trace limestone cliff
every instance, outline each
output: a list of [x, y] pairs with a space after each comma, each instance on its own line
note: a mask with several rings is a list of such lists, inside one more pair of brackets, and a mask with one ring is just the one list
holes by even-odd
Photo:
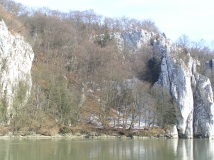
[[177, 121], [176, 123], [179, 135], [184, 137], [191, 138], [195, 135], [196, 136], [211, 137], [214, 135], [213, 128], [213, 117], [214, 113], [213, 98], [213, 94], [210, 82], [208, 78], [204, 76], [197, 73], [196, 70], [196, 65], [199, 65], [199, 62], [195, 60], [187, 53], [187, 64], [181, 59], [174, 57], [170, 54], [168, 54], [162, 59], [161, 72], [160, 78], [158, 83], [168, 88], [170, 91], [174, 101], [177, 105], [176, 111], [177, 115]]
[[[127, 32], [120, 34], [114, 34], [115, 39], [116, 38], [118, 45], [121, 50], [126, 46], [131, 48], [135, 48], [135, 51], [139, 49], [146, 44], [151, 46], [158, 53], [162, 60], [160, 77], [156, 84], [158, 84], [168, 88], [170, 92], [174, 102], [176, 105], [176, 125], [179, 136], [188, 138], [192, 138], [193, 136], [212, 137], [214, 136], [213, 124], [214, 120], [214, 113], [213, 92], [211, 86], [210, 80], [206, 77], [197, 73], [196, 68], [197, 65], [200, 65], [200, 62], [193, 59], [190, 54], [180, 48], [175, 46], [170, 40], [166, 39], [165, 34], [154, 33], [150, 33], [146, 31], [142, 30]], [[176, 132], [173, 132], [174, 136], [176, 136]]]
[[155, 50], [161, 54], [162, 55], [164, 55], [166, 53], [176, 49], [176, 47], [173, 43], [173, 42], [166, 38], [165, 34], [164, 34], [149, 32], [145, 30], [132, 30], [128, 32], [118, 33], [111, 34], [110, 38], [111, 37], [112, 37], [117, 40], [116, 41], [118, 45], [120, 50], [122, 50], [126, 47], [128, 47], [133, 50], [134, 48], [134, 51], [138, 51], [141, 48], [146, 45], [151, 45], [153, 48]]
[[[23, 37], [18, 34], [11, 34], [4, 22], [5, 21], [0, 21], [0, 76], [0, 87], [1, 93], [0, 91], [1, 100], [4, 101], [4, 107], [6, 107], [6, 111], [5, 109], [6, 115], [7, 123], [9, 123], [9, 118], [13, 116], [14, 112], [14, 102], [17, 95], [18, 94], [23, 94], [23, 97], [21, 101], [26, 101], [26, 97], [29, 95], [31, 88], [32, 84], [31, 75], [31, 71], [32, 63], [34, 56], [33, 50], [29, 44], [25, 42]], [[25, 88], [24, 93], [22, 93], [18, 92], [23, 88], [19, 88], [21, 87]], [[19, 105], [23, 103], [25, 102], [19, 102]]]

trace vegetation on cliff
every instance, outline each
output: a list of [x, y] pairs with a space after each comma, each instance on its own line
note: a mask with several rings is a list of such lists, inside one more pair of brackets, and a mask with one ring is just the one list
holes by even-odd
[[[109, 33], [122, 32], [139, 29], [143, 29], [152, 32], [160, 33], [158, 27], [150, 20], [144, 20], [140, 21], [126, 17], [116, 18], [103, 17], [92, 10], [81, 11], [72, 11], [65, 13], [45, 8], [32, 9], [10, 0], [1, 0], [0, 12], [0, 16], [6, 23], [12, 33], [18, 33], [23, 35], [27, 41], [31, 44], [35, 54], [32, 70], [33, 86], [31, 94], [25, 107], [18, 107], [20, 99], [24, 91], [24, 85], [15, 101], [14, 105], [16, 115], [11, 121], [10, 125], [0, 131], [4, 135], [7, 131], [18, 132], [28, 132], [33, 131], [37, 133], [48, 135], [69, 132], [67, 128], [71, 129], [80, 128], [87, 130], [86, 128], [94, 128], [101, 127], [108, 130], [110, 127], [117, 128], [131, 129], [135, 127], [134, 124], [141, 126], [141, 122], [147, 128], [157, 125], [166, 130], [171, 128], [175, 123], [175, 110], [173, 102], [169, 93], [163, 88], [155, 88], [151, 86], [158, 80], [160, 70], [161, 58], [154, 57], [155, 51], [150, 45], [146, 45], [139, 50], [137, 54], [130, 54], [129, 49], [119, 50], [116, 43], [110, 38]], [[191, 43], [183, 36], [178, 41], [178, 45], [183, 47], [189, 51], [191, 55], [202, 62], [200, 72], [206, 75], [203, 63], [209, 60], [213, 57], [213, 52], [201, 42], [197, 43]], [[4, 120], [4, 107], [2, 102], [0, 106], [0, 112], [2, 123]], [[129, 80], [135, 78], [135, 84], [131, 88]], [[213, 72], [209, 72], [212, 83], [214, 83]], [[104, 34], [105, 39], [101, 40], [100, 34]], [[96, 37], [93, 41], [91, 39], [92, 35]], [[140, 121], [143, 116], [145, 121]]]

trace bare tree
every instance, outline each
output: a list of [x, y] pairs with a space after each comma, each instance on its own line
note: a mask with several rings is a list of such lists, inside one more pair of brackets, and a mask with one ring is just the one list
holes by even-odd
[[187, 36], [184, 34], [180, 36], [176, 42], [178, 46], [183, 47], [181, 48], [186, 48], [187, 49], [190, 45], [190, 41], [188, 37], [189, 36]]
[[158, 28], [155, 24], [155, 22], [154, 22], [150, 19], [146, 19], [142, 21], [141, 24], [141, 28], [150, 32], [154, 32], [159, 33], [159, 29]]

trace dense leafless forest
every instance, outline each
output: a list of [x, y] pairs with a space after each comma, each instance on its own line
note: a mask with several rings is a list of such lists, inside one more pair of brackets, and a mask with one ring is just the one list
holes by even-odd
[[[32, 131], [47, 135], [55, 134], [61, 132], [68, 132], [67, 128], [80, 128], [97, 127], [97, 123], [105, 129], [110, 128], [110, 122], [114, 122], [111, 127], [119, 127], [132, 129], [134, 123], [139, 123], [142, 116], [146, 127], [158, 126], [164, 129], [170, 128], [175, 122], [175, 111], [173, 102], [171, 97], [166, 89], [153, 87], [159, 76], [161, 60], [153, 57], [155, 53], [151, 46], [146, 44], [135, 54], [130, 54], [129, 49], [119, 50], [116, 43], [110, 38], [109, 34], [117, 32], [121, 33], [124, 32], [137, 29], [142, 29], [152, 32], [163, 34], [151, 19], [140, 20], [124, 17], [117, 18], [105, 17], [96, 13], [92, 10], [80, 11], [72, 11], [65, 13], [47, 8], [31, 8], [15, 2], [11, 0], [0, 0], [0, 18], [4, 20], [10, 31], [14, 34], [18, 33], [24, 36], [26, 41], [31, 44], [35, 55], [32, 70], [33, 85], [30, 96], [27, 103], [24, 107], [19, 104], [26, 89], [23, 86], [14, 102], [15, 114], [9, 126], [5, 126], [1, 131], [6, 133], [10, 130], [14, 132], [23, 131]], [[195, 59], [199, 59], [202, 65], [198, 69], [200, 73], [207, 74], [214, 84], [213, 73], [206, 73], [204, 64], [213, 58], [213, 52], [210, 48], [206, 46], [204, 41], [192, 42], [187, 36], [183, 35], [175, 43], [179, 46], [185, 48]], [[4, 122], [4, 104], [2, 100], [1, 109], [1, 121]], [[135, 80], [135, 85], [130, 88], [130, 79]], [[96, 123], [91, 119], [92, 116], [99, 118]], [[132, 121], [127, 128], [127, 120]], [[104, 39], [100, 36], [104, 34]]]

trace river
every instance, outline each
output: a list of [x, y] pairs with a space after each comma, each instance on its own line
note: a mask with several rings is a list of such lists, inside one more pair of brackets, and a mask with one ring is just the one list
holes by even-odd
[[101, 140], [95, 139], [81, 139], [77, 140], [67, 139], [0, 139], [0, 160], [214, 160], [214, 140], [202, 139], [153, 139], [147, 138], [149, 139], [105, 139]]

